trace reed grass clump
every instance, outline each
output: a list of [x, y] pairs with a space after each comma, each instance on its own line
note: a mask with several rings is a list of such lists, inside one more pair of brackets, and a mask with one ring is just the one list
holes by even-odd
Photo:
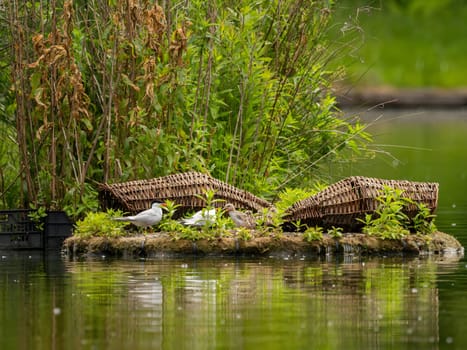
[[17, 145], [17, 163], [2, 168], [1, 180], [9, 180], [8, 187], [17, 191], [17, 203], [7, 203], [27, 208], [30, 203], [50, 209], [64, 209], [73, 217], [81, 217], [87, 210], [97, 210], [96, 184], [155, 177], [191, 170], [206, 172], [217, 178], [266, 198], [271, 198], [286, 187], [308, 187], [321, 178], [328, 164], [341, 164], [365, 153], [370, 137], [358, 120], [344, 120], [328, 87], [336, 74], [326, 67], [336, 54], [325, 38], [334, 2], [297, 0], [227, 1], [180, 1], [159, 3], [143, 0], [122, 2], [114, 1], [55, 0], [35, 6], [18, 6], [22, 3], [16, 0], [0, 8], [0, 15], [5, 19], [0, 30], [11, 50], [8, 55], [1, 58], [10, 75], [0, 75], [0, 79], [12, 78], [6, 85], [14, 87], [0, 101], [3, 116], [14, 123], [1, 124], [0, 128], [13, 128]]

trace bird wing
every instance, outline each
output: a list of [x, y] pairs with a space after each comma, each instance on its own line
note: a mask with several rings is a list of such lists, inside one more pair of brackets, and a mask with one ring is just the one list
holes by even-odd
[[119, 217], [113, 218], [113, 220], [130, 222], [137, 226], [151, 226], [156, 224], [160, 221], [162, 217], [162, 213], [161, 209], [147, 209], [133, 216]]
[[232, 219], [237, 226], [249, 228], [254, 228], [256, 225], [254, 218], [247, 214], [239, 211], [233, 211], [229, 213]]
[[181, 219], [182, 224], [189, 225], [199, 226], [203, 226], [207, 223], [213, 223], [215, 220], [216, 212], [215, 208], [210, 210], [203, 210], [199, 211], [194, 214], [189, 218], [185, 218]]

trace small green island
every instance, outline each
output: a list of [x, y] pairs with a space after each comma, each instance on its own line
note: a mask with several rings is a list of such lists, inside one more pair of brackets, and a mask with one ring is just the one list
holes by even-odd
[[[307, 257], [325, 255], [410, 255], [445, 254], [463, 256], [463, 247], [455, 238], [438, 230], [434, 222], [438, 191], [438, 184], [356, 177], [346, 178], [310, 196], [297, 200], [296, 194], [283, 197], [273, 205], [251, 194], [203, 174], [188, 172], [136, 183], [127, 183], [101, 186], [101, 195], [104, 205], [111, 203], [113, 207], [104, 212], [90, 213], [82, 220], [78, 221], [73, 236], [65, 240], [63, 249], [66, 255], [73, 258], [99, 255], [113, 257], [138, 258], [178, 257], [183, 256]], [[153, 201], [151, 208], [132, 215], [124, 215], [120, 208], [126, 206], [126, 212], [148, 201]], [[223, 203], [236, 200], [236, 204], [253, 210], [237, 210], [232, 203]], [[129, 206], [130, 198], [140, 198]], [[193, 208], [202, 208], [193, 214]], [[255, 206], [262, 208], [253, 211]]]

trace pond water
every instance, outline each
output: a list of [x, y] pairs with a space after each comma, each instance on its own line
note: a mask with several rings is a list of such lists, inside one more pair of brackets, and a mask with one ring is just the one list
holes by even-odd
[[393, 258], [361, 259], [348, 257], [344, 260], [303, 260], [255, 259], [219, 260], [205, 259], [128, 261], [99, 258], [92, 261], [67, 261], [59, 257], [28, 252], [2, 255], [0, 275], [0, 349], [288, 349], [465, 349], [467, 345], [465, 326], [467, 319], [467, 265], [455, 259], [415, 258]]
[[[103, 256], [84, 261], [71, 261], [56, 254], [46, 254], [38, 251], [20, 252], [0, 252], [0, 349], [312, 349], [467, 349], [467, 260], [459, 257], [396, 257], [360, 258], [354, 256], [307, 259], [180, 259], [158, 260], [113, 260]], [[463, 245], [467, 245], [467, 169], [467, 114], [459, 111], [437, 115], [398, 111], [377, 111], [377, 115], [385, 113], [371, 128], [381, 149], [392, 153], [391, 157], [355, 165], [348, 174], [440, 182], [440, 191], [437, 224], [438, 228], [457, 237]], [[367, 114], [366, 119], [376, 116]]]

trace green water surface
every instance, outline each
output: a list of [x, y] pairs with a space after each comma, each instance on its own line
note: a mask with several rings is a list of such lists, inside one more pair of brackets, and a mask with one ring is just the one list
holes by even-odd
[[[103, 257], [92, 261], [72, 262], [36, 254], [32, 256], [23, 254], [2, 256], [0, 277], [0, 345], [2, 349], [279, 349], [416, 349], [461, 348], [467, 344], [467, 338], [459, 322], [466, 321], [467, 307], [462, 301], [465, 297], [465, 267], [460, 268], [457, 260], [393, 258], [335, 260], [267, 259], [210, 260], [206, 259], [135, 261], [111, 261]], [[461, 297], [454, 303], [453, 297]]]

